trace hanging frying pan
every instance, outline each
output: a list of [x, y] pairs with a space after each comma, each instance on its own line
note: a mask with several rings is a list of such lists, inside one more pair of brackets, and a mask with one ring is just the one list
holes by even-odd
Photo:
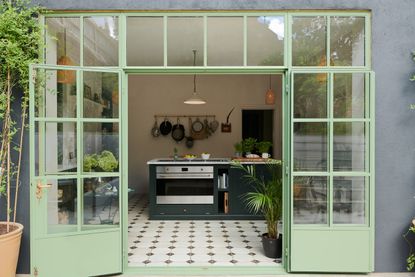
[[166, 118], [165, 118], [163, 122], [160, 125], [160, 133], [164, 136], [168, 135], [171, 131], [172, 129], [172, 125], [170, 121]]
[[177, 142], [179, 142], [183, 139], [185, 135], [185, 131], [184, 127], [180, 122], [179, 118], [177, 118], [177, 122], [172, 128], [172, 130], [171, 135], [173, 139]]
[[193, 123], [192, 126], [192, 131], [195, 133], [199, 133], [203, 131], [204, 127], [203, 123], [202, 122], [198, 117]]
[[158, 137], [160, 135], [160, 131], [158, 125], [157, 120], [156, 118], [153, 128], [151, 129], [151, 133], [153, 137]]
[[192, 136], [191, 135], [191, 130], [192, 122], [190, 116], [189, 119], [189, 134], [190, 135], [186, 136], [186, 141], [185, 143], [187, 148], [192, 148], [194, 144], [194, 140]]

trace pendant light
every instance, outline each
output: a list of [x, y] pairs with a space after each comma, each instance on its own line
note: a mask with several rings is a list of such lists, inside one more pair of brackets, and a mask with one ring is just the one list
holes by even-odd
[[[57, 81], [58, 83], [67, 84], [71, 84], [75, 83], [76, 76], [76, 72], [73, 70], [57, 70]], [[67, 56], [66, 55], [66, 29], [65, 27], [63, 37], [64, 35], [64, 52], [57, 62], [57, 65], [71, 66], [73, 63], [71, 59]]]
[[267, 105], [271, 105], [275, 104], [275, 95], [271, 87], [271, 75], [269, 75], [269, 88], [266, 93], [265, 96], [265, 102]]
[[[194, 88], [193, 89], [193, 93], [191, 97], [184, 101], [185, 104], [196, 105], [206, 104], [206, 101], [199, 97], [199, 96], [196, 89], [196, 74], [194, 74], [193, 79]], [[196, 64], [196, 50], [193, 50], [194, 59], [193, 64], [194, 67]]]

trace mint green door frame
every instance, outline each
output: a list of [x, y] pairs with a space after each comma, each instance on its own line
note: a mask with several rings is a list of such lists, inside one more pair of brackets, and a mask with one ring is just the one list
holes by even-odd
[[[123, 177], [118, 173], [82, 173], [83, 163], [83, 122], [100, 123], [120, 123], [120, 118], [108, 119], [83, 117], [83, 72], [113, 73], [118, 75], [119, 85], [119, 91], [121, 91], [122, 76], [120, 69], [98, 68], [93, 68], [66, 66], [30, 65], [30, 98], [29, 115], [30, 128], [29, 132], [30, 148], [30, 207], [31, 215], [30, 219], [31, 227], [30, 239], [31, 245], [31, 274], [38, 276], [60, 276], [65, 277], [98, 275], [122, 272], [122, 253], [121, 224], [110, 226], [99, 225], [89, 226], [83, 224], [83, 187], [82, 182], [84, 178], [107, 177], [120, 177], [119, 190], [123, 191]], [[55, 117], [49, 117], [45, 115], [45, 106], [37, 116], [35, 104], [39, 100], [35, 86], [37, 71], [51, 71], [57, 73], [58, 70], [71, 70], [76, 72], [76, 114], [75, 118]], [[48, 146], [45, 141], [46, 134], [45, 127], [47, 123], [74, 123], [76, 130], [76, 161], [77, 172], [65, 172], [47, 173], [44, 167], [46, 150]], [[48, 192], [49, 188], [45, 187], [41, 189], [42, 196], [37, 198], [38, 184], [45, 185], [64, 180], [73, 180], [76, 184], [76, 224], [70, 225], [71, 223], [55, 225], [53, 231], [49, 225]], [[43, 93], [55, 93], [45, 89]], [[121, 161], [120, 166], [120, 173], [124, 166]], [[122, 199], [118, 200], [120, 211]], [[120, 160], [122, 161], [122, 150], [120, 150]], [[120, 103], [124, 103], [120, 93]], [[119, 142], [120, 149], [124, 146]], [[122, 136], [122, 128], [119, 135]], [[48, 77], [44, 77], [46, 81]]]
[[[191, 267], [185, 266], [153, 267], [155, 266], [143, 267], [132, 267], [128, 265], [128, 191], [124, 189], [122, 199], [126, 200], [122, 202], [123, 232], [123, 274], [128, 275], [203, 275], [208, 274], [227, 275], [240, 274], [240, 272], [251, 275], [264, 275], [287, 274], [289, 262], [288, 248], [290, 235], [290, 224], [288, 223], [290, 219], [289, 183], [288, 172], [284, 166], [283, 182], [284, 206], [283, 211], [284, 245], [284, 253], [282, 259], [282, 266], [248, 266], [244, 265], [236, 266], [223, 266], [199, 267], [196, 265]], [[123, 81], [123, 99], [128, 99], [128, 75], [175, 75], [192, 74], [197, 73], [201, 75], [228, 75], [234, 74], [243, 75], [261, 74], [282, 75], [282, 80], [281, 88], [282, 98], [282, 156], [285, 164], [289, 164], [285, 158], [289, 158], [289, 143], [287, 131], [289, 120], [289, 92], [287, 71], [279, 69], [277, 70], [268, 69], [254, 70], [239, 70], [223, 68], [222, 69], [188, 70], [182, 71], [165, 69], [147, 71], [143, 69], [125, 70]], [[123, 144], [128, 145], [128, 102], [124, 101], [122, 117], [123, 131]], [[128, 146], [123, 149], [124, 165], [128, 164]], [[128, 183], [128, 166], [124, 166], [122, 174]], [[125, 182], [123, 187], [126, 188]]]
[[[291, 145], [292, 133], [290, 82], [293, 72], [298, 72], [302, 70], [314, 72], [320, 70], [328, 72], [356, 71], [367, 72], [371, 69], [371, 48], [370, 11], [341, 11], [337, 10], [317, 11], [285, 11], [234, 11], [212, 12], [174, 11], [146, 12], [64, 12], [60, 11], [50, 12], [42, 16], [41, 20], [50, 17], [80, 17], [80, 36], [80, 68], [83, 69], [83, 18], [90, 16], [117, 16], [119, 20], [119, 64], [117, 68], [122, 74], [122, 86], [120, 90], [123, 99], [128, 99], [128, 74], [259, 74], [271, 74], [284, 73], [283, 104], [283, 141], [284, 179], [284, 187], [289, 189], [292, 177]], [[127, 50], [126, 40], [127, 16], [160, 16], [164, 18], [164, 25], [166, 29], [168, 16], [203, 16], [206, 23], [206, 16], [244, 16], [244, 64], [236, 67], [216, 67], [208, 66], [206, 61], [207, 55], [204, 51], [204, 66], [190, 67], [172, 67], [167, 65], [167, 50], [164, 48], [164, 65], [159, 67], [127, 66], [126, 50]], [[300, 67], [291, 65], [292, 52], [291, 37], [292, 31], [291, 25], [293, 16], [327, 16], [327, 22], [331, 22], [329, 16], [365, 16], [365, 62], [364, 66], [347, 67], [331, 66]], [[285, 20], [284, 55], [284, 66], [247, 66], [246, 16], [272, 16], [284, 16]], [[286, 189], [284, 193], [285, 200], [284, 207], [284, 259], [284, 265], [290, 272], [292, 260], [296, 260], [296, 255], [291, 253], [292, 241], [290, 233], [294, 227], [291, 222], [292, 196], [291, 190]], [[128, 194], [125, 188], [121, 196], [122, 209], [123, 253], [123, 268], [125, 273], [138, 273], [133, 269], [129, 268], [126, 257], [128, 250], [126, 241], [128, 205]], [[120, 142], [124, 145], [128, 145], [128, 101], [121, 101], [120, 127], [121, 125]], [[121, 148], [123, 166], [120, 173], [122, 182], [121, 187], [126, 187], [128, 178], [128, 152], [127, 148]], [[370, 166], [371, 182], [374, 182], [374, 150], [374, 118], [372, 117], [370, 133]], [[370, 199], [370, 226], [371, 240], [373, 249], [374, 207], [374, 188], [371, 184]], [[258, 274], [258, 266], [243, 269], [246, 273]], [[140, 271], [140, 273], [155, 274], [159, 272], [167, 274], [163, 269], [152, 268], [151, 272]], [[228, 270], [223, 268], [216, 271], [220, 274], [230, 274], [234, 272], [234, 268]], [[263, 272], [275, 275], [276, 269], [272, 268]], [[206, 271], [189, 272], [195, 274], [208, 272], [212, 273], [213, 268]], [[373, 250], [369, 255], [373, 266]], [[164, 32], [164, 42], [166, 47], [167, 36]], [[328, 46], [327, 51], [327, 58], [331, 54]], [[112, 69], [110, 68], [94, 68], [98, 70]], [[350, 226], [347, 230], [352, 231], [354, 227]], [[370, 105], [375, 105], [372, 97]], [[328, 45], [330, 40], [330, 33], [328, 33]], [[206, 30], [204, 30], [204, 39], [206, 36]], [[204, 47], [206, 51], [206, 39]], [[179, 273], [184, 274], [178, 268]]]
[[[327, 187], [327, 209], [328, 219], [327, 224], [294, 224], [294, 191], [291, 187], [290, 225], [291, 234], [290, 247], [291, 256], [289, 270], [295, 272], [340, 272], [365, 273], [374, 271], [374, 255], [375, 181], [374, 150], [375, 134], [374, 130], [375, 120], [375, 105], [374, 72], [367, 70], [344, 70], [299, 69], [291, 71], [290, 76], [291, 89], [290, 103], [290, 136], [290, 186], [293, 186], [295, 176], [320, 176], [328, 178]], [[294, 146], [293, 131], [295, 122], [308, 123], [322, 122], [327, 123], [327, 160], [328, 166], [327, 171], [295, 171], [294, 160]], [[359, 122], [364, 124], [365, 128], [365, 171], [333, 171], [333, 140], [334, 136], [333, 129], [334, 123], [347, 123]], [[333, 204], [334, 200], [333, 185], [333, 177], [363, 177], [365, 181], [365, 191], [364, 206], [365, 222], [361, 224], [336, 224], [333, 219]], [[294, 91], [295, 83], [294, 78], [295, 74], [305, 74], [327, 74], [327, 118], [294, 118]], [[363, 118], [334, 118], [333, 90], [334, 73], [359, 74], [364, 74], [365, 112]]]

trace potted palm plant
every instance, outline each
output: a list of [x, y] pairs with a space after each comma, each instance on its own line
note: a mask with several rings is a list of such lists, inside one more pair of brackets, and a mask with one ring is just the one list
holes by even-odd
[[245, 173], [242, 177], [246, 182], [254, 187], [254, 191], [246, 193], [242, 197], [246, 204], [249, 210], [256, 214], [262, 214], [266, 220], [267, 232], [262, 235], [262, 242], [264, 250], [266, 256], [272, 258], [277, 258], [281, 257], [282, 249], [282, 235], [279, 234], [277, 225], [282, 213], [282, 190], [281, 167], [281, 160], [270, 160], [265, 164], [267, 171], [262, 174], [257, 174], [255, 165], [246, 165], [236, 162], [233, 163], [233, 167], [243, 171]]
[[0, 120], [1, 124], [0, 133], [0, 202], [4, 202], [4, 208], [0, 212], [7, 220], [0, 223], [0, 276], [5, 277], [15, 276], [23, 227], [21, 224], [17, 223], [18, 197], [21, 180], [20, 174], [21, 170], [23, 145], [27, 114], [29, 87], [29, 64], [36, 63], [41, 43], [41, 29], [36, 16], [41, 10], [37, 7], [29, 7], [27, 2], [18, 0], [14, 1], [0, 1], [0, 8]]

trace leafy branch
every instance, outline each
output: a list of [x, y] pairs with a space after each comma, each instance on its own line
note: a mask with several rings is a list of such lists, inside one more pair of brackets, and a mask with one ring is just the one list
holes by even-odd
[[[0, 118], [1, 122], [0, 141], [0, 196], [6, 196], [7, 232], [9, 231], [9, 224], [11, 221], [15, 222], [17, 209], [23, 147], [23, 143], [28, 109], [29, 95], [29, 65], [38, 62], [38, 56], [39, 50], [42, 45], [42, 37], [40, 25], [37, 18], [38, 14], [41, 12], [41, 8], [36, 6], [31, 6], [29, 1], [23, 0], [17, 0], [13, 1], [1, 0], [0, 5], [0, 54], [0, 98]], [[11, 184], [14, 179], [16, 189], [14, 193], [14, 197], [11, 195]], [[18, 111], [14, 111], [15, 102], [19, 102], [20, 108]], [[16, 118], [20, 117], [20, 124], [17, 125]], [[14, 198], [14, 208], [11, 208], [12, 202], [12, 198]], [[13, 219], [10, 218], [13, 212]], [[17, 161], [12, 158], [17, 157]]]

